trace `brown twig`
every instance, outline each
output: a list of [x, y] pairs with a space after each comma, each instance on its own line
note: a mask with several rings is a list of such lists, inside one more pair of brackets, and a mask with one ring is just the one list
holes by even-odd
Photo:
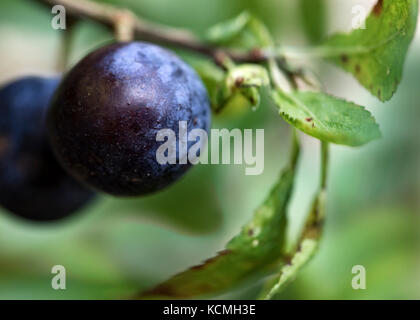
[[68, 15], [74, 17], [90, 19], [100, 23], [114, 30], [119, 20], [123, 15], [132, 17], [132, 28], [135, 38], [177, 47], [197, 52], [212, 57], [216, 63], [221, 64], [220, 57], [226, 56], [236, 62], [244, 62], [257, 63], [264, 62], [270, 57], [261, 49], [256, 49], [244, 52], [215, 47], [202, 42], [199, 38], [189, 31], [184, 29], [169, 27], [143, 20], [136, 16], [130, 11], [99, 3], [87, 0], [34, 0], [50, 6], [59, 5], [64, 6]]

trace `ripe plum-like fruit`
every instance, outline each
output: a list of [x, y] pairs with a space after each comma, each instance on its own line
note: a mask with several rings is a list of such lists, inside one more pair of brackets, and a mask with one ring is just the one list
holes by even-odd
[[93, 197], [94, 193], [68, 175], [55, 159], [48, 141], [45, 119], [48, 105], [53, 94], [59, 83], [59, 78], [25, 77], [8, 84], [0, 89], [0, 205], [18, 216], [35, 221], [45, 221], [61, 219], [71, 214], [83, 206]]
[[[118, 196], [135, 196], [147, 194], [163, 189], [182, 176], [191, 165], [178, 160], [186, 155], [180, 153], [177, 146], [177, 163], [160, 164], [156, 158], [156, 151], [163, 142], [157, 142], [157, 133], [162, 129], [169, 129], [178, 134], [179, 122], [186, 121], [188, 133], [194, 129], [209, 130], [211, 113], [207, 92], [201, 80], [192, 68], [171, 52], [156, 45], [142, 42], [126, 42], [107, 45], [89, 54], [70, 70], [62, 82], [52, 102], [48, 117], [48, 124], [50, 139], [56, 155], [67, 171], [79, 180], [99, 191]], [[190, 141], [188, 147], [195, 143]]]

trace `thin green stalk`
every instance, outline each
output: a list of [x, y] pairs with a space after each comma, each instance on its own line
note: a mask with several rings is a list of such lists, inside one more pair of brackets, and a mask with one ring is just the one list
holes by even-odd
[[327, 185], [328, 170], [329, 162], [329, 145], [327, 142], [321, 141], [321, 173], [320, 186], [322, 190], [325, 190]]
[[269, 58], [268, 61], [268, 67], [270, 75], [270, 77], [274, 87], [278, 90], [283, 91], [281, 92], [287, 93], [291, 92], [293, 87], [295, 87], [295, 84], [290, 82], [288, 78], [280, 68], [275, 58]]
[[300, 143], [298, 134], [296, 129], [293, 126], [292, 131], [292, 139], [291, 156], [290, 165], [292, 169], [295, 169], [297, 164], [300, 152]]
[[66, 71], [68, 67], [71, 53], [71, 47], [73, 39], [74, 31], [75, 24], [77, 20], [72, 17], [68, 17], [66, 24], [66, 29], [61, 31], [62, 33], [60, 41], [61, 41], [58, 57], [57, 66], [57, 70], [61, 73]]

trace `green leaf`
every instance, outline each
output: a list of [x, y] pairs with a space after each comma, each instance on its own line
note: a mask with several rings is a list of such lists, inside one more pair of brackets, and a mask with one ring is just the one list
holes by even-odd
[[208, 91], [213, 110], [217, 112], [229, 107], [233, 104], [241, 104], [241, 107], [255, 108], [259, 106], [260, 98], [259, 89], [263, 86], [269, 86], [269, 78], [267, 70], [262, 66], [254, 64], [244, 64], [232, 67], [228, 72], [225, 72], [213, 63], [208, 61], [198, 60], [190, 62], [202, 79]]
[[329, 39], [319, 48], [323, 56], [354, 75], [363, 86], [382, 101], [387, 101], [393, 96], [401, 80], [405, 58], [410, 44], [413, 38], [416, 26], [418, 9], [418, 0], [379, 0], [370, 14], [366, 21], [366, 28], [355, 30], [349, 34], [336, 34]]
[[200, 76], [207, 89], [212, 107], [213, 111], [219, 109], [220, 99], [220, 91], [226, 77], [226, 73], [220, 68], [212, 62], [207, 60], [199, 60], [196, 59], [189, 61], [192, 66]]
[[271, 36], [268, 30], [262, 22], [245, 11], [236, 17], [227, 21], [218, 24], [209, 29], [206, 36], [206, 40], [214, 45], [242, 49], [250, 49], [271, 46], [272, 42]]
[[379, 128], [370, 112], [366, 110], [361, 106], [355, 104], [320, 92], [306, 92], [294, 91], [287, 94], [277, 90], [272, 95], [279, 109], [281, 116], [289, 123], [307, 134], [327, 142], [351, 146], [360, 146], [372, 140], [380, 138], [381, 134]]
[[269, 86], [269, 78], [267, 70], [261, 66], [253, 64], [244, 64], [242, 65], [236, 66], [229, 70], [223, 84], [220, 89], [217, 110], [221, 109], [228, 105], [232, 101], [238, 97], [235, 96], [239, 95], [247, 101], [249, 106], [256, 108], [260, 102], [260, 96], [259, 89], [263, 86]]
[[[232, 62], [222, 82], [220, 72], [215, 72], [207, 68], [200, 67], [196, 69], [203, 79], [209, 91], [213, 109], [218, 112], [231, 106], [238, 108], [248, 107], [257, 108], [260, 102], [260, 94], [258, 89], [269, 84], [269, 77], [266, 69], [259, 65], [251, 64], [246, 64], [235, 66]], [[238, 16], [230, 20], [220, 23], [209, 29], [206, 40], [214, 45], [238, 49], [247, 50], [272, 46], [273, 42], [270, 34], [264, 24], [259, 20], [247, 12], [243, 12]]]
[[327, 22], [325, 0], [299, 0], [302, 25], [304, 29], [305, 33], [309, 40], [313, 43], [318, 43], [323, 39], [326, 34], [326, 20]]
[[230, 43], [236, 38], [240, 37], [241, 33], [245, 30], [252, 16], [246, 11], [236, 17], [227, 21], [222, 22], [217, 24], [209, 29], [207, 33], [206, 39], [210, 42], [221, 45]]
[[318, 241], [313, 239], [304, 239], [301, 243], [299, 249], [293, 256], [289, 264], [286, 264], [281, 270], [278, 279], [271, 289], [263, 297], [264, 300], [269, 300], [274, 299], [276, 295], [280, 293], [285, 286], [292, 281], [303, 266], [312, 258], [316, 251], [318, 247]]
[[320, 191], [315, 198], [299, 243], [290, 260], [291, 261], [282, 267], [277, 277], [278, 279], [272, 287], [267, 292], [263, 294], [262, 298], [266, 300], [273, 299], [276, 295], [282, 291], [284, 287], [294, 279], [301, 268], [305, 266], [308, 261], [313, 257], [317, 250], [319, 245], [319, 241], [323, 230], [323, 222], [325, 211], [325, 191]]
[[263, 67], [259, 65], [253, 64], [243, 64], [229, 70], [226, 81], [227, 86], [230, 88], [240, 87], [238, 88], [256, 87], [267, 86], [269, 83], [269, 78], [267, 70]]
[[242, 282], [252, 276], [258, 276], [267, 271], [268, 267], [279, 260], [282, 256], [284, 249], [286, 221], [286, 210], [291, 194], [294, 178], [295, 165], [298, 157], [298, 148], [296, 146], [291, 167], [284, 171], [276, 184], [265, 201], [256, 211], [253, 219], [242, 228], [241, 232], [228, 243], [225, 249], [216, 256], [207, 260], [203, 264], [193, 267], [186, 271], [176, 275], [149, 291], [141, 294], [138, 298], [152, 298], [156, 297], [173, 298], [190, 298], [198, 296], [220, 293]]
[[317, 251], [322, 234], [325, 216], [326, 198], [326, 187], [329, 158], [329, 147], [327, 143], [323, 142], [321, 144], [321, 174], [319, 190], [313, 202], [297, 245], [293, 253], [290, 258], [289, 262], [282, 267], [276, 281], [263, 291], [260, 297], [266, 300], [273, 299], [279, 294], [286, 285], [294, 279], [300, 270], [313, 256]]

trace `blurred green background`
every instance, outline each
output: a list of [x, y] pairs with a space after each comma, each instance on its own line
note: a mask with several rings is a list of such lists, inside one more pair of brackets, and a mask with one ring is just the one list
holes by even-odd
[[[262, 176], [245, 176], [242, 165], [197, 166], [178, 183], [161, 193], [144, 198], [127, 200], [100, 196], [96, 201], [72, 218], [56, 224], [39, 225], [16, 219], [7, 212], [0, 211], [0, 299], [113, 299], [129, 297], [135, 291], [152, 286], [173, 274], [214, 254], [229, 240], [252, 215], [254, 209], [264, 198], [278, 173], [287, 161], [290, 130], [266, 98], [257, 111], [225, 114], [214, 118], [213, 127], [240, 128], [265, 128], [265, 170]], [[283, 293], [280, 298], [304, 299], [420, 299], [420, 144], [418, 123], [420, 119], [420, 37], [416, 36], [406, 63], [403, 81], [396, 95], [386, 104], [379, 103], [350, 76], [327, 64], [302, 61], [315, 69], [325, 84], [327, 91], [366, 106], [373, 112], [382, 129], [383, 139], [355, 149], [333, 146], [332, 151], [326, 229], [319, 253]], [[352, 6], [359, 4], [369, 10], [374, 1], [327, 0], [323, 1], [283, 0], [108, 0], [131, 9], [141, 16], [157, 22], [190, 29], [200, 34], [215, 23], [237, 15], [245, 9], [263, 19], [275, 36], [278, 43], [286, 45], [311, 45], [333, 32], [350, 30], [353, 17]], [[55, 74], [62, 32], [50, 28], [51, 13], [41, 5], [28, 0], [1, 0], [0, 5], [0, 85], [26, 74]], [[303, 153], [294, 195], [289, 212], [291, 227], [289, 238], [294, 239], [299, 230], [317, 184], [319, 162], [318, 141], [302, 134]], [[104, 27], [84, 20], [77, 25], [70, 57], [72, 65], [91, 50], [112, 39], [112, 35]], [[67, 290], [51, 289], [51, 267], [59, 264], [65, 266], [67, 273]], [[367, 278], [367, 290], [353, 290], [351, 284], [353, 265], [365, 265]], [[256, 298], [259, 286], [226, 293], [223, 298]]]

